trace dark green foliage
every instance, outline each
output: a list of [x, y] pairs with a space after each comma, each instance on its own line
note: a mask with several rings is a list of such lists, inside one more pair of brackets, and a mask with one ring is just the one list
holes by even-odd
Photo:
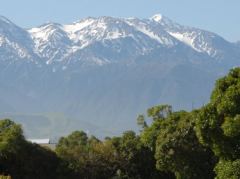
[[[155, 106], [151, 108], [150, 107], [147, 111], [148, 118], [149, 116], [153, 121], [154, 122], [150, 125], [152, 126], [146, 126], [142, 132], [141, 135], [141, 140], [144, 144], [144, 145], [149, 147], [154, 153], [155, 151], [156, 145], [156, 141], [160, 131], [161, 127], [162, 120], [166, 119], [172, 112], [172, 107], [168, 105], [158, 105], [160, 106]], [[145, 120], [144, 122], [146, 123]]]
[[216, 179], [239, 179], [240, 177], [240, 159], [232, 161], [230, 161], [220, 160], [217, 165], [216, 164], [215, 170], [217, 174], [217, 175]]
[[240, 178], [239, 172], [240, 170], [239, 159], [240, 161], [240, 104], [240, 68], [235, 68], [225, 77], [218, 80], [213, 91], [209, 104], [202, 108], [197, 119], [197, 127], [196, 129], [198, 137], [201, 143], [205, 145], [210, 147], [215, 154], [219, 159], [219, 163], [217, 164], [215, 169], [217, 176], [217, 178], [221, 179], [228, 178]]
[[23, 138], [21, 127], [13, 122], [7, 119], [8, 120], [1, 120], [0, 123], [0, 173], [8, 174], [12, 176], [12, 178], [17, 179], [33, 179], [31, 178], [40, 179], [65, 178], [64, 175], [66, 174], [70, 174], [65, 168], [62, 161], [58, 158], [54, 152], [39, 146], [39, 145], [29, 143]]
[[115, 145], [115, 148], [119, 155], [121, 160], [121, 164], [119, 167], [126, 178], [137, 178], [141, 179], [150, 178], [148, 179], [155, 178], [173, 178], [173, 174], [161, 172], [156, 170], [155, 164], [156, 162], [154, 158], [154, 153], [147, 147], [141, 142], [140, 137], [136, 135], [133, 131], [127, 131], [123, 133], [122, 137], [118, 138], [118, 145]]
[[139, 137], [132, 131], [124, 132], [122, 136], [120, 137], [107, 138], [105, 141], [101, 141], [94, 137], [88, 138], [84, 132], [76, 131], [66, 137], [61, 138], [57, 146], [56, 151], [58, 155], [69, 163], [69, 167], [75, 171], [76, 177], [93, 179], [104, 178], [126, 178], [143, 179], [147, 178], [151, 179], [158, 178], [162, 178], [166, 179], [172, 177], [172, 175], [157, 171], [155, 165], [155, 161], [153, 152], [142, 144]]
[[210, 178], [214, 178], [213, 166], [214, 168], [215, 160], [213, 154], [211, 151], [200, 144], [197, 138], [194, 130], [195, 122], [194, 117], [196, 112], [189, 113], [184, 111], [172, 112], [171, 107], [165, 105], [151, 108], [148, 111], [148, 115], [154, 119], [152, 125], [145, 129], [141, 134], [141, 138], [145, 145], [150, 147], [155, 154], [157, 167], [160, 171], [170, 171], [175, 174], [177, 178], [191, 179]]
[[110, 178], [114, 176], [117, 170], [117, 167], [119, 162], [114, 154], [114, 150], [112, 144], [108, 141], [104, 142], [104, 143], [99, 140], [95, 137], [88, 138], [88, 136], [82, 131], [76, 131], [66, 137], [61, 138], [56, 148], [56, 152], [61, 158], [69, 163], [69, 167], [75, 171], [75, 178], [87, 178], [91, 179], [96, 178]]
[[240, 69], [238, 68], [231, 70], [229, 75], [217, 81], [216, 86], [212, 94], [211, 100], [209, 104], [201, 110], [198, 120], [197, 131], [200, 141], [204, 144], [210, 146], [217, 156], [226, 159], [236, 159], [240, 157], [240, 149], [239, 145], [240, 135], [240, 116], [239, 118], [240, 112]]
[[201, 145], [198, 140], [195, 133], [194, 128], [194, 119], [191, 113], [181, 112], [176, 112], [169, 116], [168, 119], [164, 120], [161, 125], [162, 126], [161, 130], [157, 139], [156, 149], [156, 153], [157, 165], [158, 169], [165, 171], [171, 171], [175, 173], [177, 178], [186, 179], [201, 179], [213, 178], [214, 176], [213, 168], [214, 168], [215, 161], [213, 153], [207, 148]]

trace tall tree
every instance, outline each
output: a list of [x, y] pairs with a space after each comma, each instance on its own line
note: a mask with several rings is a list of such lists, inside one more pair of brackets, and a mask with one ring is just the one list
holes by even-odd
[[[220, 79], [216, 83], [215, 88], [212, 93], [210, 102], [206, 106], [202, 108], [197, 119], [197, 134], [199, 139], [201, 143], [211, 148], [212, 150], [219, 159], [219, 162], [215, 170], [217, 174], [217, 178], [221, 179], [225, 178], [224, 173], [229, 176], [226, 178], [239, 178], [238, 170], [240, 170], [239, 164], [240, 154], [240, 148], [239, 144], [240, 138], [240, 68], [236, 68], [231, 70], [228, 75]], [[220, 171], [224, 168], [225, 172]]]
[[148, 110], [148, 117], [151, 117], [153, 122], [150, 126], [145, 128], [141, 134], [141, 139], [145, 145], [149, 147], [155, 154], [157, 168], [161, 171], [176, 173], [175, 174], [177, 178], [214, 178], [213, 168], [214, 164], [214, 160], [212, 152], [208, 149], [199, 143], [194, 130], [195, 124], [194, 116], [196, 112], [189, 113], [184, 111], [173, 112], [171, 107], [168, 105], [159, 106], [153, 107]]

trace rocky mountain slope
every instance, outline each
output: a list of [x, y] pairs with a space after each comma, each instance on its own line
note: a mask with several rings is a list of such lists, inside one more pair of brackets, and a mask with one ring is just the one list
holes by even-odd
[[[233, 43], [228, 41], [216, 34], [208, 31], [181, 25], [162, 15], [158, 14], [148, 19], [101, 17], [97, 18], [89, 17], [73, 23], [64, 25], [56, 23], [49, 23], [29, 29], [19, 27], [5, 17], [0, 16], [0, 117], [21, 118], [21, 122], [26, 129], [28, 136], [34, 137], [63, 135], [75, 129], [83, 129], [97, 135], [116, 135], [124, 129], [136, 129], [136, 118], [138, 114], [144, 113], [147, 108], [153, 105], [166, 103], [172, 104], [175, 109], [189, 109], [200, 106], [207, 102], [215, 80], [226, 73], [229, 69], [240, 64], [240, 48], [239, 43]], [[32, 130], [39, 126], [37, 134]], [[66, 117], [48, 117], [61, 115]]]

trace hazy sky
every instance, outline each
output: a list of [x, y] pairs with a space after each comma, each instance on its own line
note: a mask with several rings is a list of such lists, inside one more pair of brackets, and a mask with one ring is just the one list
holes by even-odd
[[228, 40], [233, 41], [240, 40], [240, 0], [0, 0], [0, 14], [8, 18], [18, 25], [25, 28], [36, 26], [49, 21], [63, 23], [70, 23], [85, 17], [92, 16], [96, 17], [101, 16], [128, 17], [148, 18], [157, 13], [160, 13], [181, 24], [198, 27], [215, 32], [219, 34]]

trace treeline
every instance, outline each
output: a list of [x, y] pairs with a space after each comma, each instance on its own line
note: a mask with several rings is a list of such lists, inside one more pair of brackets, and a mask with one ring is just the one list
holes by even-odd
[[190, 112], [182, 111], [173, 111], [171, 106], [167, 105], [155, 106], [147, 110], [147, 115], [138, 115], [137, 122], [140, 127], [139, 135], [132, 131], [126, 131], [121, 136], [115, 137], [107, 137], [102, 141], [93, 136], [88, 136], [84, 131], [76, 131], [66, 137], [62, 137], [57, 144], [55, 151], [27, 142], [24, 137], [21, 127], [10, 120], [6, 119], [0, 121], [0, 175], [9, 175], [14, 179], [80, 179], [175, 179], [240, 179], [240, 67], [230, 71], [228, 75], [218, 80], [212, 93], [211, 98], [209, 103], [201, 108]]

